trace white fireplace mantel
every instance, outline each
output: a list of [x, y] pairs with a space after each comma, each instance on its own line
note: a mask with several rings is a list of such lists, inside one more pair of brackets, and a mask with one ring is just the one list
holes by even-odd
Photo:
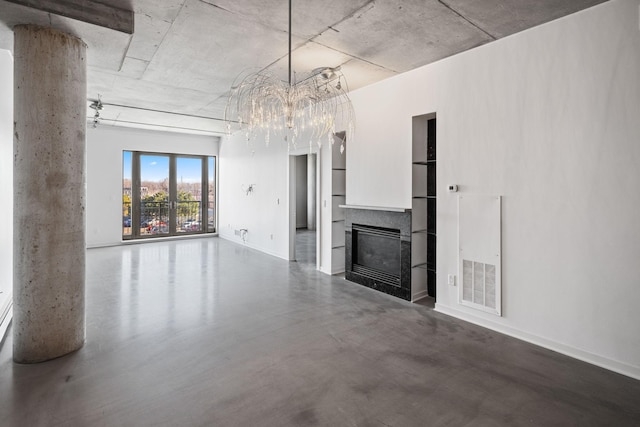
[[408, 212], [412, 210], [410, 209], [394, 207], [369, 206], [361, 205], [351, 205], [345, 204], [343, 205], [339, 205], [339, 208], [351, 209], [374, 210], [382, 211], [399, 212]]

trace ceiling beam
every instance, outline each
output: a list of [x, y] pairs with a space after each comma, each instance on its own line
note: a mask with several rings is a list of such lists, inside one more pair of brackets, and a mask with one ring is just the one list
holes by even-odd
[[114, 7], [113, 6], [89, 0], [5, 0], [9, 2], [77, 20], [129, 34], [134, 34], [134, 12]]

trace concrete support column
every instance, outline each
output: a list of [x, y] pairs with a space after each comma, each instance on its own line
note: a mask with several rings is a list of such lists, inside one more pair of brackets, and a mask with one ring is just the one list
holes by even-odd
[[21, 25], [14, 28], [14, 289], [14, 361], [21, 363], [35, 363], [58, 357], [78, 349], [83, 346], [85, 333], [85, 142], [86, 120], [86, 46], [80, 39], [52, 29], [29, 25]]

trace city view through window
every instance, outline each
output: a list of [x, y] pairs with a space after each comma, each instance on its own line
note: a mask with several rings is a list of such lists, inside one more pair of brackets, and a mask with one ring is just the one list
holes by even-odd
[[123, 188], [122, 199], [123, 223], [123, 238], [134, 238], [215, 232], [215, 157], [168, 154], [144, 153], [129, 151], [123, 151]]

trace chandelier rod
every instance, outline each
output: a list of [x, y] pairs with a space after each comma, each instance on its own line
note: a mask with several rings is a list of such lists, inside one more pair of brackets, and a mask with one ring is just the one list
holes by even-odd
[[288, 33], [288, 82], [290, 87], [292, 84], [292, 57], [291, 59], [292, 53], [292, 0], [289, 0], [289, 10]]

